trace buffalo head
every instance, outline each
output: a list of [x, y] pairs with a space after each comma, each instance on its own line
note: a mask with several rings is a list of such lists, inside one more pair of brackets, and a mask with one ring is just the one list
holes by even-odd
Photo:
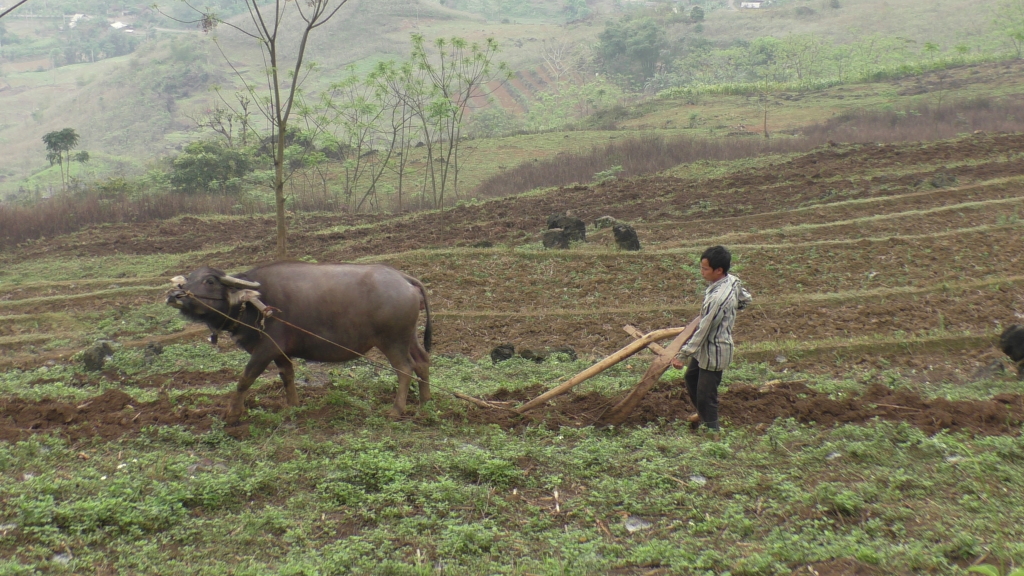
[[179, 309], [183, 315], [193, 320], [206, 323], [212, 327], [220, 326], [225, 319], [224, 315], [230, 315], [232, 307], [239, 305], [246, 291], [260, 288], [261, 284], [228, 275], [221, 271], [210, 267], [204, 267], [196, 270], [187, 277], [177, 276], [171, 279], [173, 287], [167, 294], [167, 304]]

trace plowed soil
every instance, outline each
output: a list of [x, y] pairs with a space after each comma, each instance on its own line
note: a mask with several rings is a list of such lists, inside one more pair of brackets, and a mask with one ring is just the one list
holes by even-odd
[[[819, 150], [766, 169], [752, 169], [704, 182], [657, 176], [593, 186], [569, 186], [549, 195], [520, 197], [459, 207], [440, 213], [421, 214], [405, 219], [390, 219], [379, 215], [293, 216], [288, 245], [321, 261], [345, 261], [360, 257], [427, 248], [443, 248], [485, 241], [514, 244], [533, 241], [550, 214], [569, 209], [588, 222], [609, 212], [621, 221], [675, 221], [705, 200], [711, 208], [687, 214], [687, 220], [710, 221], [844, 199], [895, 196], [925, 186], [941, 174], [962, 184], [1024, 174], [1024, 159], [1016, 155], [1024, 145], [1024, 134], [990, 134], [961, 140], [909, 145], [884, 145], [868, 144]], [[189, 264], [196, 266], [212, 261], [224, 269], [268, 261], [272, 258], [275, 221], [269, 217], [209, 221], [185, 216], [174, 225], [157, 222], [94, 228], [77, 234], [31, 243], [12, 251], [2, 260], [43, 256], [47, 258], [166, 253], [232, 242], [234, 247]], [[885, 170], [917, 165], [930, 166], [945, 162], [961, 164], [953, 168], [933, 167], [895, 177], [871, 175]], [[378, 224], [325, 234], [317, 233], [329, 227]], [[167, 270], [174, 276], [181, 270]]]
[[[738, 319], [739, 354], [781, 370], [844, 375], [859, 367], [894, 369], [912, 382], [967, 381], [999, 357], [990, 331], [1024, 317], [1024, 279], [1019, 246], [1024, 189], [1024, 134], [979, 134], [965, 138], [922, 144], [828, 146], [781, 163], [706, 179], [655, 176], [461, 206], [444, 212], [403, 215], [295, 215], [289, 226], [291, 252], [324, 262], [377, 258], [424, 280], [431, 292], [436, 352], [482, 357], [498, 344], [513, 343], [517, 348], [570, 345], [583, 356], [603, 357], [632, 340], [620, 327], [628, 323], [644, 330], [685, 324], [698, 310], [704, 283], [687, 270], [700, 246], [724, 242], [737, 252], [737, 273], [755, 294], [755, 305]], [[1024, 409], [1019, 396], [1000, 395], [984, 402], [947, 402], [873, 385], [862, 397], [835, 400], [794, 383], [765, 391], [737, 386], [723, 396], [723, 416], [730, 425], [756, 427], [783, 416], [824, 426], [880, 419], [912, 423], [929, 433], [948, 428], [980, 434], [1019, 434]], [[178, 267], [160, 272], [167, 278], [206, 264], [235, 270], [272, 260], [273, 218], [203, 219], [186, 217], [172, 222], [97, 227], [71, 235], [31, 242], [0, 254], [0, 265], [35, 259], [54, 260], [114, 255], [181, 254]], [[121, 392], [111, 390], [82, 404], [0, 398], [0, 438], [13, 440], [47, 429], [73, 438], [138, 433], [144, 426], [177, 424], [204, 432], [226, 405], [226, 398], [197, 394], [194, 408], [188, 398], [140, 403]], [[10, 319], [0, 329], [0, 353], [22, 365], [44, 362], [47, 356], [19, 341], [39, 330], [61, 333], [64, 314], [104, 314], [159, 301], [164, 279], [40, 283], [0, 290], [0, 315]], [[635, 225], [646, 249], [638, 253], [616, 252], [610, 230], [588, 231], [589, 244], [566, 251], [533, 251], [539, 235], [549, 215], [567, 210], [588, 222], [606, 214]], [[468, 419], [509, 427], [590, 425], [616, 400], [592, 394], [566, 396], [524, 417], [470, 406]], [[692, 411], [679, 383], [666, 383], [651, 392], [627, 425], [682, 420]], [[805, 344], [827, 349], [832, 338], [850, 343], [861, 337], [865, 344], [827, 351], [830, 359], [775, 351]], [[297, 422], [313, 424], [339, 416], [330, 407], [296, 413]], [[233, 381], [235, 373], [197, 373], [190, 376], [197, 386]], [[935, 345], [870, 345], [938, 334]], [[255, 405], [281, 411], [283, 400], [256, 395]], [[541, 391], [499, 395], [495, 400], [521, 403]], [[157, 379], [138, 386], [191, 386]], [[199, 257], [188, 251], [213, 246], [218, 251]], [[307, 400], [324, 391], [304, 390]], [[484, 241], [499, 248], [473, 248]], [[245, 435], [244, 425], [229, 432]]]
[[[835, 400], [800, 383], [782, 384], [766, 387], [734, 386], [720, 396], [720, 417], [729, 425], [750, 426], [767, 425], [779, 418], [793, 418], [802, 423], [829, 426], [846, 423], [864, 424], [874, 419], [912, 424], [930, 435], [942, 429], [967, 431], [983, 435], [1009, 434], [1017, 435], [1024, 420], [1024, 398], [1020, 395], [999, 395], [988, 401], [968, 401], [956, 402], [943, 399], [924, 400], [918, 393], [907, 390], [894, 391], [880, 384], [870, 386], [861, 397]], [[585, 395], [569, 395], [557, 398], [547, 407], [522, 416], [476, 407], [470, 408], [470, 420], [512, 428], [540, 424], [550, 427], [589, 425], [599, 421], [602, 414], [619, 400], [593, 392]], [[651, 391], [624, 424], [634, 426], [642, 426], [661, 421], [672, 422], [683, 420], [696, 410], [687, 398], [683, 381], [662, 382]], [[490, 400], [520, 404], [540, 394], [543, 390], [527, 389], [516, 393], [498, 392]]]
[[[941, 430], [964, 431], [979, 435], [1019, 435], [1024, 421], [1024, 395], [1000, 394], [987, 401], [951, 401], [943, 399], [925, 399], [912, 390], [893, 390], [880, 384], [871, 385], [862, 396], [836, 400], [797, 382], [756, 387], [736, 385], [721, 395], [720, 416], [728, 426], [753, 426], [760, 431], [779, 418], [793, 418], [799, 422], [828, 427], [840, 424], [862, 424], [877, 420], [912, 424], [929, 435]], [[209, 431], [215, 419], [227, 406], [228, 396], [187, 395], [172, 402], [165, 396], [151, 402], [138, 402], [122, 391], [111, 389], [79, 405], [50, 400], [32, 401], [17, 399], [0, 399], [0, 440], [17, 441], [39, 432], [54, 432], [73, 440], [85, 437], [115, 438], [128, 434], [136, 434], [147, 425], [179, 425], [200, 433]], [[522, 416], [502, 409], [486, 409], [471, 404], [464, 415], [470, 422], [497, 425], [510, 430], [539, 425], [555, 430], [563, 426], [576, 427], [593, 425], [619, 400], [593, 392], [581, 395], [567, 394]], [[683, 381], [662, 382], [651, 391], [623, 425], [636, 426], [684, 421], [695, 409], [685, 396]], [[331, 420], [347, 416], [343, 407], [328, 406], [295, 414], [294, 424], [315, 430]], [[486, 399], [511, 408], [538, 396], [544, 389], [536, 387], [510, 392], [501, 390]], [[250, 396], [248, 407], [280, 412], [286, 406], [278, 394]], [[250, 434], [247, 423], [224, 429], [227, 433], [240, 438]], [[324, 394], [323, 389], [302, 389], [304, 403]], [[378, 399], [382, 412], [391, 399], [383, 396]], [[462, 413], [447, 413], [441, 418], [460, 419]], [[202, 397], [202, 407], [189, 407]]]

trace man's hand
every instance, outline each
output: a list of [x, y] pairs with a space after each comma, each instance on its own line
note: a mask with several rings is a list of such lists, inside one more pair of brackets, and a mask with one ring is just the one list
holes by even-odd
[[682, 369], [684, 366], [683, 362], [679, 359], [677, 358], [673, 358], [671, 364], [672, 367], [678, 370], [678, 369]]

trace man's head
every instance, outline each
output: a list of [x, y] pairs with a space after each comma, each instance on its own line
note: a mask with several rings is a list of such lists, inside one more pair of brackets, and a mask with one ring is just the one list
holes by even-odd
[[723, 246], [718, 245], [707, 249], [701, 256], [701, 274], [704, 279], [710, 282], [714, 282], [719, 280], [727, 274], [731, 265], [731, 253]]

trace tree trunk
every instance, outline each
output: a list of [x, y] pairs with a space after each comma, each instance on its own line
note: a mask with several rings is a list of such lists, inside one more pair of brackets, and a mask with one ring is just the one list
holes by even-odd
[[277, 236], [276, 259], [281, 260], [287, 258], [287, 226], [285, 215], [284, 174], [283, 166], [285, 145], [284, 138], [286, 131], [286, 121], [279, 121], [278, 126], [277, 150], [275, 154], [275, 194], [277, 229]]

